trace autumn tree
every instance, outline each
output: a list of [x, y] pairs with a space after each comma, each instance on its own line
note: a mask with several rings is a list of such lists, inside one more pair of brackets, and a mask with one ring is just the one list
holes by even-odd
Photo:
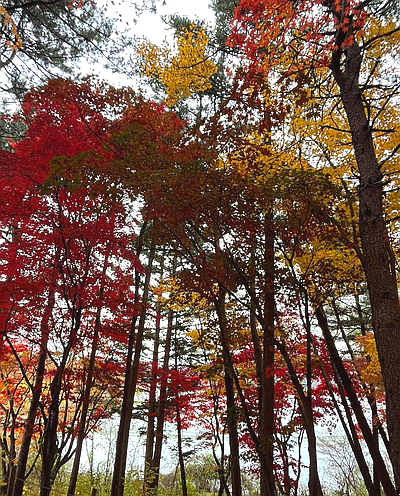
[[[125, 212], [120, 204], [110, 204], [98, 188], [90, 194], [87, 188], [74, 188], [59, 173], [71, 159], [77, 164], [94, 153], [104, 161], [108, 155], [102, 154], [102, 142], [114, 123], [102, 114], [120, 96], [105, 87], [91, 91], [88, 84], [76, 85], [69, 81], [56, 80], [46, 87], [34, 91], [26, 98], [24, 109], [28, 132], [24, 140], [14, 145], [13, 152], [2, 152], [2, 183], [9, 194], [1, 203], [2, 229], [12, 233], [0, 247], [7, 275], [2, 284], [2, 345], [14, 346], [21, 342], [31, 343], [39, 357], [34, 377], [29, 382], [25, 370], [21, 371], [31, 390], [31, 398], [18, 457], [18, 468], [14, 494], [22, 494], [30, 446], [38, 414], [42, 417], [43, 427], [40, 432], [42, 485], [42, 494], [49, 492], [58, 470], [73, 454], [77, 423], [81, 423], [80, 440], [107, 410], [107, 401], [101, 406], [98, 399], [110, 393], [109, 400], [118, 395], [119, 389], [114, 387], [114, 393], [102, 387], [99, 373], [94, 368], [97, 346], [94, 342], [90, 383], [82, 395], [70, 384], [84, 380], [84, 374], [79, 376], [75, 358], [81, 350], [85, 356], [87, 343], [99, 339], [102, 306], [114, 316], [116, 325], [122, 311], [129, 320], [130, 311], [121, 308], [130, 299], [131, 267], [137, 266], [137, 257], [128, 247], [131, 237], [121, 232]], [[126, 264], [126, 273], [116, 278], [117, 269], [109, 270], [107, 264]], [[94, 201], [94, 197], [105, 199], [102, 208]], [[52, 173], [50, 161], [57, 158]], [[31, 310], [31, 327], [26, 315]], [[68, 404], [76, 407], [73, 414]], [[98, 390], [91, 388], [93, 381]], [[23, 287], [31, 289], [24, 293]], [[102, 329], [100, 339], [105, 337]]]

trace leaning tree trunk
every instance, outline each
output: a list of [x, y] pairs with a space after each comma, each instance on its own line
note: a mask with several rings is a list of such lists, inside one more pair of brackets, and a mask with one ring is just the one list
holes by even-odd
[[[359, 226], [363, 257], [362, 261], [366, 276], [372, 313], [372, 322], [386, 394], [387, 423], [392, 453], [393, 470], [397, 489], [400, 490], [400, 369], [399, 365], [400, 347], [400, 307], [392, 252], [385, 225], [383, 202], [382, 172], [376, 156], [371, 128], [364, 109], [362, 91], [359, 84], [360, 69], [362, 61], [361, 49], [353, 40], [353, 44], [344, 50], [340, 48], [334, 51], [331, 62], [331, 68], [335, 79], [340, 89], [340, 93], [349, 124], [360, 179], [359, 190]], [[339, 27], [337, 31], [336, 44], [339, 48], [353, 35], [351, 27], [345, 30]], [[335, 4], [332, 0], [326, 3], [333, 14], [338, 17]]]
[[309, 496], [321, 496], [323, 495], [318, 472], [318, 465], [316, 439], [312, 407], [304, 391], [286, 347], [285, 343], [275, 339], [275, 344], [282, 356], [287, 366], [289, 375], [297, 394], [300, 408], [307, 436], [309, 456]]
[[345, 368], [334, 343], [323, 308], [320, 306], [315, 309], [315, 314], [323, 334], [330, 358], [336, 370], [350, 403], [374, 463], [379, 471], [381, 480], [386, 496], [395, 496], [397, 493], [388, 473], [385, 463], [379, 450], [372, 433], [358, 398], [354, 390], [351, 379], [348, 374]]

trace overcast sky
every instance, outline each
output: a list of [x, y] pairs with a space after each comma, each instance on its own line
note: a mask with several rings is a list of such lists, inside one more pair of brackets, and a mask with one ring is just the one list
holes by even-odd
[[166, 4], [164, 6], [160, 4], [157, 8], [157, 13], [146, 12], [139, 17], [136, 26], [132, 27], [134, 33], [140, 36], [145, 36], [154, 43], [159, 43], [168, 36], [168, 32], [166, 31], [161, 19], [161, 16], [173, 14], [185, 15], [191, 18], [196, 18], [203, 19], [211, 23], [212, 23], [214, 17], [212, 11], [209, 7], [209, 0], [197, 0], [193, 2], [189, 0], [166, 0]]

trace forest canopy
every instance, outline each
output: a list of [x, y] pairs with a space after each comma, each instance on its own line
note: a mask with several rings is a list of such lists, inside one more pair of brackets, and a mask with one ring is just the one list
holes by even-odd
[[[2, 108], [0, 150], [0, 495], [86, 495], [313, 496], [400, 495], [400, 311], [399, 301], [400, 211], [399, 179], [400, 125], [400, 7], [397, 0], [212, 0], [215, 23], [174, 15], [163, 19], [174, 35], [160, 46], [127, 32], [115, 43], [116, 24], [98, 1], [20, 0], [0, 4], [0, 84], [3, 92], [16, 94], [21, 104], [11, 112], [5, 101]], [[116, 87], [92, 75], [78, 75], [79, 60], [97, 60], [133, 78], [129, 87]]]

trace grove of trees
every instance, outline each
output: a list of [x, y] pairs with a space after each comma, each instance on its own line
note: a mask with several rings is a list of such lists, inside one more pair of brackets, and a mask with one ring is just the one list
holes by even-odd
[[[15, 95], [21, 103], [10, 114], [5, 103], [0, 122], [0, 493], [8, 496], [64, 494], [135, 495], [302, 496], [343, 495], [394, 496], [400, 494], [400, 307], [399, 303], [400, 211], [400, 6], [397, 0], [213, 0], [214, 26], [176, 15], [165, 20], [175, 33], [173, 43], [160, 45], [115, 35], [116, 24], [94, 0], [20, 0], [0, 3], [0, 84], [3, 95]], [[114, 87], [95, 76], [77, 77], [78, 60], [97, 60], [139, 78], [146, 91]], [[113, 425], [105, 471], [94, 476], [95, 449], [87, 469], [83, 448], [106, 425]], [[130, 465], [130, 433], [144, 424], [143, 457], [135, 473]], [[176, 471], [162, 473], [163, 459], [176, 459]], [[173, 455], [167, 455], [166, 434], [173, 432]], [[187, 433], [197, 438], [185, 443]]]

